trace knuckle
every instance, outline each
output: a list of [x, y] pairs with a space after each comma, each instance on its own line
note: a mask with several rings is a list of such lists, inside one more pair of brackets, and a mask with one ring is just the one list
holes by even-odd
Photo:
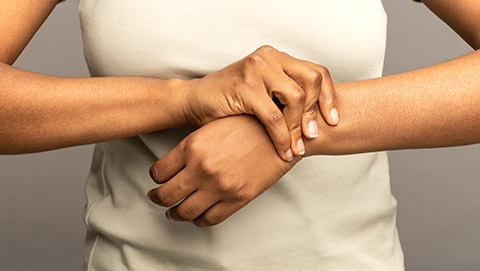
[[203, 219], [206, 225], [207, 224], [209, 226], [213, 226], [219, 224], [223, 220], [221, 216], [218, 214], [206, 214]]
[[304, 111], [303, 113], [306, 114], [310, 115], [314, 114], [317, 108], [317, 102], [319, 102], [315, 99], [313, 99], [309, 101], [306, 101]]
[[334, 104], [334, 99], [330, 96], [328, 96], [324, 101], [323, 106], [326, 106], [328, 108], [332, 107]]
[[170, 199], [168, 195], [164, 193], [161, 189], [157, 189], [156, 192], [156, 196], [159, 204], [163, 206], [168, 207], [172, 205], [174, 205], [173, 204]]
[[259, 47], [256, 51], [259, 53], [264, 54], [262, 53], [269, 54], [278, 52], [273, 46], [269, 45], [263, 45]]
[[329, 75], [329, 71], [326, 67], [321, 65], [317, 65], [317, 68], [319, 72], [323, 75]]
[[184, 147], [185, 152], [190, 154], [195, 153], [201, 152], [200, 148], [201, 146], [198, 139], [195, 135], [196, 134], [192, 134], [186, 138], [185, 141], [185, 149]]
[[333, 93], [329, 92], [322, 92], [321, 99], [321, 106], [328, 106], [333, 105], [335, 99]]
[[335, 100], [336, 98], [336, 93], [334, 88], [331, 89], [327, 91], [326, 91], [328, 95], [328, 98], [332, 100]]
[[303, 118], [307, 120], [315, 120], [316, 118], [316, 110], [313, 110], [314, 108], [311, 110], [305, 111], [303, 114]]
[[304, 109], [304, 111], [302, 112], [306, 113], [310, 112], [311, 113], [315, 112], [316, 108], [317, 110], [317, 106], [319, 103], [319, 99], [320, 95], [315, 96], [311, 97], [310, 97], [306, 99]]
[[177, 180], [175, 183], [175, 187], [172, 189], [175, 191], [187, 191], [192, 187], [192, 183], [196, 182], [194, 180], [186, 181], [181, 181]]
[[180, 207], [175, 210], [176, 214], [180, 220], [185, 221], [192, 221], [194, 218], [194, 214], [192, 210], [188, 208], [180, 208]]
[[248, 71], [252, 69], [256, 69], [261, 65], [265, 63], [265, 61], [261, 55], [259, 54], [254, 53], [245, 57], [244, 62], [244, 67], [243, 65], [244, 70]]
[[270, 113], [268, 117], [268, 121], [270, 125], [277, 126], [281, 125], [281, 124], [283, 121], [283, 116], [281, 112], [279, 111], [274, 111]]
[[235, 187], [231, 181], [229, 179], [225, 178], [218, 178], [216, 184], [216, 190], [223, 194], [230, 194], [235, 191]]
[[246, 189], [240, 189], [235, 192], [235, 197], [238, 201], [242, 202], [246, 202], [250, 201], [253, 197], [252, 193]]
[[[288, 125], [289, 130], [292, 135], [297, 135], [297, 133], [301, 133], [301, 122], [302, 121], [292, 120], [288, 123], [287, 127]], [[287, 142], [290, 143], [290, 141]]]
[[205, 177], [211, 177], [216, 176], [219, 172], [218, 173], [218, 168], [216, 167], [214, 162], [211, 161], [213, 160], [207, 159], [201, 159], [199, 163], [198, 164], [198, 172], [200, 176]]
[[299, 104], [303, 104], [306, 98], [306, 94], [304, 90], [301, 88], [297, 87], [296, 86], [292, 92], [292, 99], [293, 99], [295, 103]]
[[306, 76], [308, 81], [312, 83], [315, 86], [319, 86], [321, 82], [323, 77], [321, 72], [318, 70], [313, 69], [309, 71]]

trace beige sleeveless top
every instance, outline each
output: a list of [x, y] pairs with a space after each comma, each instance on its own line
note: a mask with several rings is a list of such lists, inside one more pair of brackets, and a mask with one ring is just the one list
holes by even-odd
[[[209, 228], [198, 228], [188, 223], [174, 223], [164, 220], [164, 209], [147, 200], [146, 192], [156, 186], [149, 177], [148, 168], [189, 133], [190, 128], [179, 128], [97, 144], [86, 188], [87, 203], [84, 216], [88, 231], [84, 248], [85, 270], [105, 271], [138, 270], [144, 271], [175, 270], [320, 270], [324, 271], [335, 270], [403, 270], [403, 257], [396, 228], [396, 202], [390, 191], [388, 166], [386, 152], [344, 156], [317, 156], [304, 159], [270, 189], [223, 223]], [[243, 57], [262, 45], [269, 44], [296, 57], [322, 64], [329, 68], [335, 81], [349, 81], [381, 76], [386, 42], [386, 15], [380, 0], [286, 0], [278, 1], [256, 0], [172, 0], [81, 0], [79, 5], [86, 59], [92, 76], [144, 76], [162, 78], [187, 78], [199, 77], [215, 71]]]

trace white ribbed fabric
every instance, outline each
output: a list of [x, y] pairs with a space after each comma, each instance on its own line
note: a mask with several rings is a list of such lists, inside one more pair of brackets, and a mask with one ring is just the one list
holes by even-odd
[[[164, 209], [149, 202], [145, 193], [155, 186], [147, 172], [152, 163], [167, 152], [189, 132], [190, 128], [180, 128], [97, 144], [86, 188], [87, 205], [85, 211], [85, 219], [88, 229], [84, 250], [86, 270], [104, 271], [139, 270], [143, 271], [176, 270], [344, 270], [403, 270], [403, 256], [396, 229], [396, 202], [390, 191], [387, 157], [384, 152], [344, 156], [320, 156], [304, 159], [272, 188], [220, 225], [209, 228], [199, 228], [187, 223], [169, 223], [164, 218]], [[231, 0], [177, 1], [154, 0], [81, 0], [79, 7], [87, 62], [92, 76], [149, 76], [161, 78], [189, 78], [201, 76], [217, 70], [245, 56], [263, 44], [269, 44], [296, 57], [305, 59], [327, 66], [336, 81], [357, 80], [381, 76], [386, 42], [386, 15], [380, 0]]]

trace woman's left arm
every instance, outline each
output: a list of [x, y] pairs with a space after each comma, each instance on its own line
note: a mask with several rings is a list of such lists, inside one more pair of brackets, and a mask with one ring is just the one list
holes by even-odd
[[449, 25], [467, 42], [473, 47], [476, 51], [449, 61], [421, 69], [395, 75], [372, 79], [334, 84], [337, 91], [338, 107], [343, 122], [336, 128], [332, 129], [320, 123], [319, 131], [321, 131], [319, 138], [306, 142], [307, 155], [322, 154], [344, 154], [385, 150], [454, 146], [480, 143], [480, 49], [480, 0], [422, 0], [430, 9]]

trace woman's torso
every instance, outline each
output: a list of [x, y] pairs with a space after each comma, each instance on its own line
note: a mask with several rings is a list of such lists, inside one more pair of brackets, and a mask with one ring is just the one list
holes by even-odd
[[[87, 203], [85, 214], [88, 231], [85, 247], [85, 270], [403, 270], [403, 258], [395, 226], [396, 202], [390, 192], [386, 153], [377, 153], [343, 156], [318, 156], [304, 159], [274, 186], [226, 221], [212, 228], [198, 228], [190, 224], [165, 222], [163, 209], [150, 203], [145, 194], [155, 185], [148, 176], [148, 169], [153, 162], [167, 152], [189, 132], [191, 128], [180, 128], [97, 144], [86, 189]], [[92, 76], [148, 76], [167, 79], [175, 77], [186, 79], [203, 76], [236, 61], [266, 43], [297, 57], [327, 66], [335, 81], [349, 81], [381, 76], [385, 49], [386, 17], [381, 0], [317, 0], [283, 1], [250, 0], [236, 1], [209, 0], [205, 1], [117, 0], [81, 0], [79, 9], [81, 18], [86, 58]]]

